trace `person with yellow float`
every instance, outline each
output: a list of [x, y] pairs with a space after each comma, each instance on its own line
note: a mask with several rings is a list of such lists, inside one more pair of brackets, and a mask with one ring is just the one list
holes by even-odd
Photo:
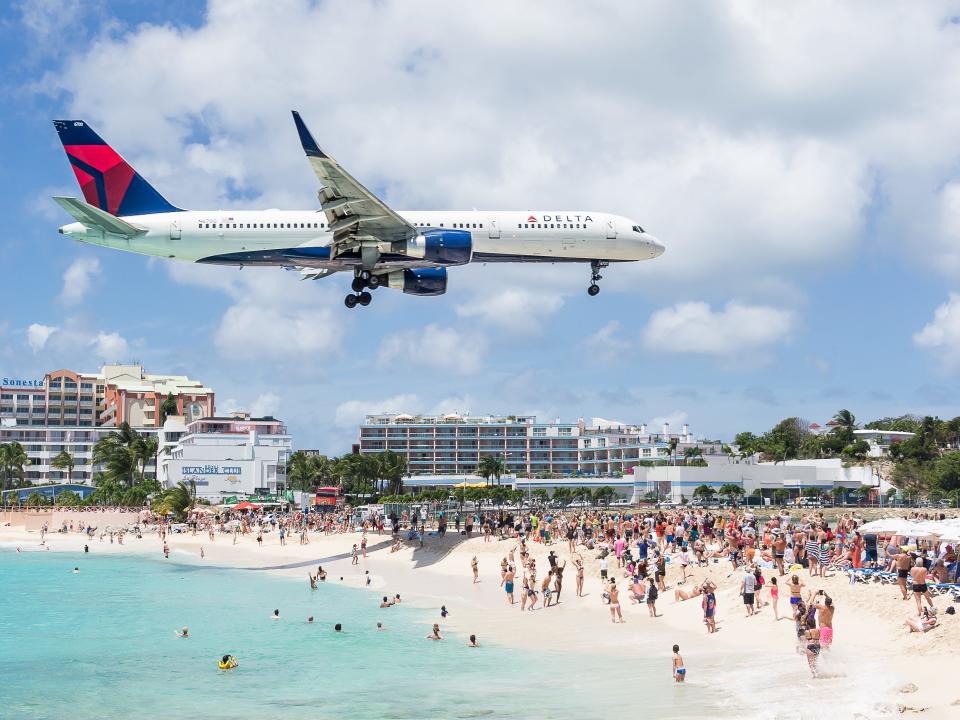
[[238, 662], [235, 657], [229, 654], [225, 654], [218, 663], [219, 669], [224, 670], [229, 670], [238, 667]]

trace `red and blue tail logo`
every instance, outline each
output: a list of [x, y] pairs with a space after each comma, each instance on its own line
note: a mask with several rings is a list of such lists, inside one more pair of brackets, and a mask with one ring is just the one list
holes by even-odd
[[82, 120], [55, 120], [54, 124], [83, 193], [86, 202], [116, 216], [127, 216], [181, 211], [172, 205], [141, 176], [111, 147]]

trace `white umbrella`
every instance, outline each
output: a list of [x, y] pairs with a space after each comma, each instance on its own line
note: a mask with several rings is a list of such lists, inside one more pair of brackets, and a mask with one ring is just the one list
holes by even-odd
[[902, 518], [896, 517], [875, 520], [860, 526], [857, 530], [862, 534], [868, 533], [877, 534], [887, 534], [908, 536], [914, 528], [913, 524]]

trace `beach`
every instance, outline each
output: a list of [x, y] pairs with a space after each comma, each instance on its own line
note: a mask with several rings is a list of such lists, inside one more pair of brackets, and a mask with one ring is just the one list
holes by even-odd
[[[465, 537], [449, 532], [445, 538], [426, 536], [423, 548], [412, 542], [392, 554], [390, 534], [368, 534], [367, 558], [351, 564], [351, 547], [360, 541], [360, 533], [310, 534], [305, 546], [294, 535], [281, 547], [276, 533], [268, 533], [259, 547], [254, 533], [234, 539], [232, 535], [176, 534], [167, 536], [172, 562], [261, 571], [303, 580], [304, 589], [320, 563], [328, 573], [326, 582], [369, 590], [372, 605], [400, 593], [404, 601], [432, 612], [445, 605], [450, 615], [440, 621], [443, 631], [515, 648], [574, 652], [588, 662], [590, 657], [663, 658], [663, 685], [670, 685], [670, 646], [679, 643], [688, 668], [690, 685], [725, 688], [731, 708], [748, 717], [885, 717], [922, 712], [924, 718], [956, 717], [960, 688], [950, 682], [956, 663], [951, 651], [960, 638], [955, 616], [940, 615], [945, 621], [928, 633], [909, 633], [903, 622], [914, 601], [903, 601], [896, 586], [850, 584], [845, 573], [821, 579], [798, 573], [811, 590], [826, 590], [836, 605], [834, 648], [822, 654], [820, 678], [812, 679], [804, 657], [795, 651], [796, 641], [785, 594], [781, 589], [779, 623], [769, 605], [747, 618], [739, 593], [739, 575], [723, 560], [703, 568], [689, 567], [686, 589], [708, 577], [717, 585], [718, 632], [709, 636], [703, 624], [699, 597], [675, 603], [673, 591], [681, 577], [677, 564], [668, 565], [667, 586], [656, 605], [660, 617], [650, 617], [644, 604], [630, 604], [622, 592], [624, 624], [614, 624], [601, 598], [602, 589], [595, 552], [580, 550], [585, 563], [584, 597], [576, 598], [572, 567], [566, 576], [559, 604], [526, 612], [508, 604], [500, 582], [500, 563], [517, 541]], [[124, 543], [53, 532], [44, 537], [50, 552], [82, 553], [85, 543], [93, 554], [163, 555], [158, 535], [126, 536]], [[10, 525], [0, 529], [0, 546], [29, 553], [40, 549], [40, 532]], [[545, 546], [529, 542], [530, 551], [540, 567], [547, 567], [547, 553], [552, 549], [562, 561], [570, 559], [566, 541]], [[473, 582], [471, 559], [477, 557], [480, 582]], [[627, 579], [620, 579], [613, 563], [610, 572], [626, 589]], [[944, 610], [949, 600], [941, 595], [934, 603]]]

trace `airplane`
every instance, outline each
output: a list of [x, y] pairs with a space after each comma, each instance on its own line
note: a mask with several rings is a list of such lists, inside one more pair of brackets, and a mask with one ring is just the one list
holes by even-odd
[[343, 300], [347, 308], [370, 305], [374, 288], [389, 287], [411, 295], [434, 296], [446, 293], [448, 268], [475, 262], [590, 263], [591, 275], [588, 295], [598, 294], [601, 271], [612, 263], [654, 259], [666, 248], [637, 222], [621, 216], [593, 211], [394, 211], [321, 149], [296, 110], [292, 112], [300, 143], [320, 183], [319, 210], [183, 210], [167, 201], [82, 119], [53, 121], [85, 199], [59, 196], [52, 198], [77, 221], [60, 227], [59, 232], [84, 243], [179, 261], [228, 266], [278, 266], [300, 273], [301, 279], [321, 279], [340, 272], [353, 272], [352, 291]]

